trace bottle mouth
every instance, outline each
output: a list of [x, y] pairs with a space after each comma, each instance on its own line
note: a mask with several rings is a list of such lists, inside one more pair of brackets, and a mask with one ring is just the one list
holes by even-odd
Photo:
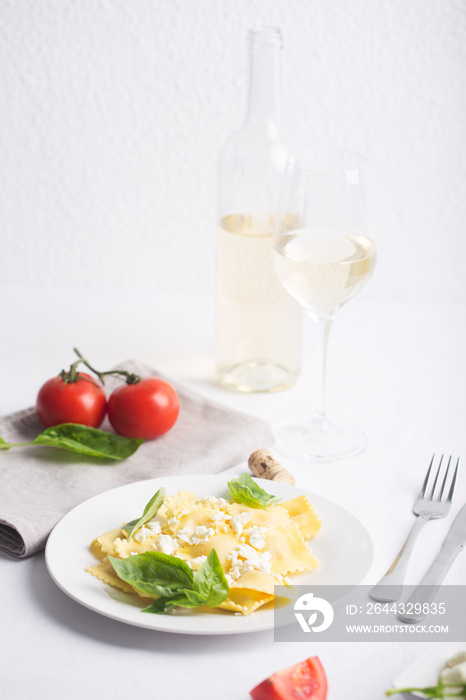
[[281, 31], [277, 27], [265, 26], [255, 26], [248, 30], [247, 41], [248, 45], [251, 51], [258, 50], [265, 48], [283, 48], [283, 39]]

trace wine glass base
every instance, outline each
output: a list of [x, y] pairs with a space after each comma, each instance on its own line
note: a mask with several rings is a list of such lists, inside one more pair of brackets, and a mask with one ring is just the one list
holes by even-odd
[[350, 458], [362, 452], [366, 448], [367, 442], [365, 435], [358, 429], [346, 424], [331, 424], [321, 421], [302, 422], [285, 426], [277, 432], [274, 449], [284, 456], [297, 460], [314, 463], [335, 461]]

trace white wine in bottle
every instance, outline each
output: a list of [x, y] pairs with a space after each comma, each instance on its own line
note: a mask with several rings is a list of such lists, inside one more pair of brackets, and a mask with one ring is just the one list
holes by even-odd
[[219, 181], [216, 279], [216, 361], [218, 382], [227, 388], [245, 392], [269, 392], [282, 390], [292, 385], [299, 374], [301, 362], [301, 308], [279, 283], [273, 267], [272, 240], [281, 179], [288, 153], [279, 135], [279, 75], [282, 38], [278, 28], [251, 29], [248, 35], [250, 71], [247, 117], [243, 126], [228, 139], [221, 152], [219, 160]]

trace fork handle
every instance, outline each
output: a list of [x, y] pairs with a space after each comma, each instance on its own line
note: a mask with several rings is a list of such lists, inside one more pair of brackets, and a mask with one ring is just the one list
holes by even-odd
[[413, 622], [422, 620], [426, 615], [424, 604], [429, 605], [433, 600], [442, 582], [456, 557], [463, 550], [463, 544], [459, 545], [451, 542], [445, 542], [433, 563], [419, 584], [405, 603], [405, 609], [410, 611], [399, 615], [399, 619], [405, 622]]
[[374, 587], [369, 592], [370, 597], [377, 601], [386, 602], [390, 602], [398, 600], [401, 596], [402, 592], [409, 560], [419, 533], [421, 529], [427, 520], [421, 516], [418, 515], [399, 553], [386, 573]]

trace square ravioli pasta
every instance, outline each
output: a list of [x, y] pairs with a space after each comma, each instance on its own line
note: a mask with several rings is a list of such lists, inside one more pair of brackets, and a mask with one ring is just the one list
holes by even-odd
[[206, 560], [211, 550], [215, 549], [229, 588], [228, 597], [216, 607], [241, 614], [249, 614], [273, 599], [275, 584], [289, 584], [289, 576], [310, 571], [319, 565], [306, 543], [317, 534], [321, 525], [319, 518], [305, 495], [262, 508], [252, 508], [247, 505], [212, 496], [197, 497], [194, 493], [181, 491], [174, 495], [166, 496], [155, 517], [142, 525], [130, 540], [125, 525], [111, 530], [96, 538], [91, 545], [91, 550], [102, 563], [87, 568], [88, 572], [104, 582], [127, 592], [138, 593], [133, 587], [118, 577], [108, 558], [109, 556], [121, 559], [153, 551], [179, 558], [196, 573]]

